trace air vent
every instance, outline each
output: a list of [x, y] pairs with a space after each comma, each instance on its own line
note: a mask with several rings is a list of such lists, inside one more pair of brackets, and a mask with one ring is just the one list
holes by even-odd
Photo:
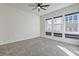
[[62, 33], [54, 33], [54, 36], [58, 37], [62, 37]]
[[75, 39], [79, 39], [79, 35], [73, 34], [65, 34], [65, 38], [70, 38]]
[[50, 32], [46, 32], [46, 35], [52, 35], [52, 33]]

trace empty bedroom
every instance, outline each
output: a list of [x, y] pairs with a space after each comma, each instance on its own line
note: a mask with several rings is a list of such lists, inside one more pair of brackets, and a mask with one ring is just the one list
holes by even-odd
[[79, 56], [79, 3], [0, 3], [0, 56]]

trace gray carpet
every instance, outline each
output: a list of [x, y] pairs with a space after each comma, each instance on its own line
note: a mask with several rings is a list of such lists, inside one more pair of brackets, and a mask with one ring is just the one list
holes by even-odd
[[77, 46], [64, 43], [63, 43], [49, 39], [38, 37], [39, 38], [30, 39], [17, 42], [13, 43], [11, 43], [3, 45], [0, 46], [0, 56], [68, 56], [65, 52], [58, 48], [57, 45], [63, 46], [67, 48], [73, 52], [74, 54], [73, 50], [76, 49], [78, 49], [79, 47]]

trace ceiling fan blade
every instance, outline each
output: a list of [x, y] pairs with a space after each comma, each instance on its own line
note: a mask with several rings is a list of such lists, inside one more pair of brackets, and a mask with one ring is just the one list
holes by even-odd
[[41, 7], [41, 9], [46, 10], [46, 9]]
[[37, 7], [36, 7], [31, 10], [33, 10], [37, 9]]
[[49, 5], [41, 5], [41, 7], [47, 7], [51, 5]]

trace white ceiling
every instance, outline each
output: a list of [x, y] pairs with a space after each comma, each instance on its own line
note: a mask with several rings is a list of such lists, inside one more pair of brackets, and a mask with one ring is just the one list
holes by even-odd
[[50, 6], [46, 8], [48, 10], [40, 10], [40, 11], [39, 13], [37, 9], [35, 10], [31, 10], [35, 7], [30, 6], [30, 7], [27, 5], [33, 4], [35, 3], [8, 3], [6, 4], [12, 7], [20, 9], [26, 11], [31, 12], [37, 15], [41, 15], [39, 16], [46, 14], [50, 12], [52, 12], [59, 9], [63, 8], [72, 4], [73, 3], [46, 3], [44, 4], [49, 4]]

